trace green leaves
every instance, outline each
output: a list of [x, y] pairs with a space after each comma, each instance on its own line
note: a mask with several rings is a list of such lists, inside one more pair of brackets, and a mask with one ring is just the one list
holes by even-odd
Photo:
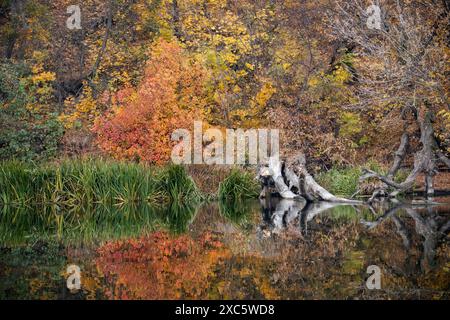
[[28, 108], [29, 104], [34, 101], [36, 94], [33, 90], [27, 91], [24, 87], [22, 81], [29, 74], [25, 65], [13, 65], [9, 63], [2, 63], [0, 66], [0, 160], [15, 159], [25, 161], [45, 160], [55, 156], [58, 148], [58, 144], [63, 134], [63, 128], [57, 119], [55, 113], [42, 110], [32, 110]]
[[259, 186], [255, 178], [248, 172], [241, 170], [237, 169], [233, 169], [228, 177], [227, 177], [220, 183], [219, 188], [219, 199], [224, 200], [240, 200], [254, 198], [258, 197], [259, 193]]

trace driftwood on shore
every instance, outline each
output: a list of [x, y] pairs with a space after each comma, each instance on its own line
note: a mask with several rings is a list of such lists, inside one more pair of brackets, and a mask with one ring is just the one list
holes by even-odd
[[[369, 179], [376, 179], [381, 183], [380, 187], [376, 188], [367, 202], [371, 203], [377, 198], [394, 200], [397, 195], [411, 190], [420, 174], [425, 175], [425, 190], [429, 203], [433, 202], [434, 189], [433, 180], [438, 171], [437, 163], [441, 163], [450, 168], [450, 160], [441, 149], [435, 135], [433, 124], [434, 119], [431, 112], [425, 111], [419, 112], [415, 109], [414, 118], [420, 130], [420, 140], [421, 148], [414, 153], [414, 161], [412, 169], [403, 181], [398, 182], [393, 178], [400, 168], [404, 160], [407, 156], [410, 143], [410, 134], [407, 129], [409, 124], [405, 125], [398, 149], [395, 153], [392, 166], [385, 176], [369, 169], [364, 169], [363, 174], [360, 178], [360, 182]], [[270, 177], [274, 182], [276, 192], [283, 198], [290, 199], [297, 197], [302, 197], [309, 201], [323, 201], [347, 203], [362, 203], [358, 201], [335, 196], [318, 184], [306, 169], [306, 160], [304, 154], [300, 152], [293, 156], [281, 161], [277, 158], [270, 158], [267, 165], [261, 169], [259, 174], [261, 181], [266, 182]], [[263, 193], [267, 193], [267, 188], [263, 188]], [[360, 193], [359, 189], [355, 194]]]
[[412, 189], [416, 180], [420, 174], [425, 174], [425, 189], [427, 197], [431, 200], [435, 192], [433, 184], [433, 179], [437, 172], [437, 163], [440, 162], [450, 168], [450, 161], [442, 151], [437, 141], [433, 126], [434, 117], [432, 113], [428, 111], [422, 111], [422, 115], [418, 115], [419, 111], [414, 108], [414, 118], [420, 130], [420, 139], [421, 149], [414, 153], [414, 162], [413, 167], [407, 177], [401, 182], [395, 182], [394, 177], [406, 157], [410, 138], [407, 129], [409, 125], [405, 124], [399, 146], [395, 154], [393, 164], [386, 176], [365, 168], [364, 173], [360, 178], [360, 182], [370, 178], [376, 178], [383, 183], [382, 187], [375, 190], [368, 202], [372, 202], [376, 197], [386, 197], [395, 198], [398, 194]]
[[303, 153], [300, 152], [282, 162], [278, 157], [271, 157], [266, 165], [261, 167], [258, 174], [263, 186], [261, 197], [266, 197], [270, 196], [270, 184], [272, 184], [276, 192], [281, 198], [290, 199], [303, 198], [310, 202], [323, 201], [345, 203], [352, 203], [357, 204], [362, 202], [360, 201], [337, 197], [318, 184], [306, 169], [306, 159]]

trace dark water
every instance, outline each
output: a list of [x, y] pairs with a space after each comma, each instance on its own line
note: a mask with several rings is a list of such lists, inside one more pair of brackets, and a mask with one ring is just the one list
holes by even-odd
[[[231, 203], [212, 203], [194, 207], [172, 205], [166, 208], [132, 205], [120, 207], [96, 207], [67, 210], [56, 206], [47, 208], [0, 208], [0, 299], [283, 299], [448, 299], [450, 290], [450, 252], [448, 232], [450, 228], [450, 198], [435, 199], [446, 204], [427, 206], [408, 201], [397, 205], [355, 206], [320, 203], [307, 205], [301, 202], [286, 201]], [[67, 286], [67, 266], [73, 264], [80, 267], [81, 290], [70, 292]], [[369, 290], [366, 286], [369, 265], [379, 266], [381, 273], [381, 289]]]

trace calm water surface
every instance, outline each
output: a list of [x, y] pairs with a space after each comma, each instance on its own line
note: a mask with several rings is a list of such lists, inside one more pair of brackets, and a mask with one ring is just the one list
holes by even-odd
[[[366, 206], [332, 205], [328, 203], [307, 204], [293, 201], [254, 201], [242, 203], [210, 203], [195, 207], [174, 205], [164, 208], [153, 208], [146, 205], [131, 205], [119, 207], [97, 206], [67, 210], [56, 206], [47, 208], [0, 208], [0, 299], [382, 299], [449, 299], [450, 285], [450, 252], [448, 232], [450, 228], [450, 198], [438, 198], [442, 205], [426, 206], [406, 200], [407, 204]], [[71, 264], [79, 265], [81, 272], [81, 290], [72, 293], [66, 287], [66, 267]], [[365, 287], [368, 265], [377, 265], [381, 271], [381, 290], [371, 290]]]

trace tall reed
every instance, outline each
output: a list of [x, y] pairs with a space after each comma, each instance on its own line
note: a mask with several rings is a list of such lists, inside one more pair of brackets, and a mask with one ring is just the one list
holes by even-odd
[[188, 202], [196, 202], [201, 200], [203, 196], [193, 180], [188, 174], [185, 168], [179, 165], [171, 165], [162, 169], [156, 176], [156, 189], [159, 194], [166, 198], [179, 203]]
[[259, 194], [259, 185], [256, 180], [251, 173], [241, 170], [237, 169], [233, 169], [229, 175], [220, 183], [218, 193], [219, 199], [224, 200], [240, 200], [253, 198], [257, 198]]
[[0, 164], [0, 204], [7, 205], [56, 204], [72, 207], [89, 204], [127, 204], [137, 202], [159, 202], [163, 199], [169, 201], [195, 201], [201, 198], [201, 194], [193, 181], [182, 166], [172, 166], [162, 169], [158, 169], [142, 164], [109, 161], [94, 159], [86, 160], [66, 160], [59, 164], [50, 164], [40, 165], [15, 162], [4, 162]]

